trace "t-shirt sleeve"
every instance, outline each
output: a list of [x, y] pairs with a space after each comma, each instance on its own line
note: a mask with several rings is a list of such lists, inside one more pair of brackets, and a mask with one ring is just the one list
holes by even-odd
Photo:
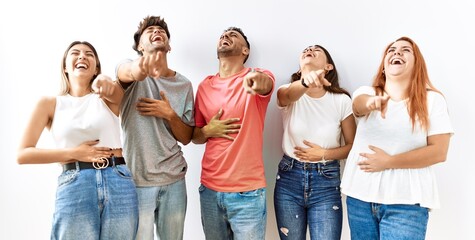
[[373, 87], [367, 86], [361, 86], [354, 91], [352, 96], [353, 100], [360, 95], [366, 94], [369, 95], [375, 95], [375, 91]]
[[182, 117], [182, 121], [188, 125], [191, 126], [195, 126], [194, 113], [194, 101], [193, 90], [191, 82], [189, 84], [188, 91], [186, 95], [185, 106], [185, 110]]
[[194, 114], [195, 126], [200, 128], [205, 126], [206, 124], [206, 122], [200, 108], [202, 103], [200, 96], [200, 88], [199, 86], [196, 95], [196, 97], [194, 105]]
[[341, 121], [342, 121], [352, 114], [352, 102], [350, 98], [350, 97], [345, 94], [340, 94], [342, 95], [341, 100], [341, 105], [340, 103], [341, 109]]
[[444, 96], [437, 92], [429, 91], [428, 94], [428, 99], [429, 123], [430, 125], [428, 133], [429, 136], [433, 135], [450, 133], [451, 135], [454, 134], [454, 131], [450, 120], [449, 113], [446, 101]]

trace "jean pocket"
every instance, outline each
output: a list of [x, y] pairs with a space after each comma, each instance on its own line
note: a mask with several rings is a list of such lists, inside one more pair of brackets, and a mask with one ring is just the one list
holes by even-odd
[[321, 174], [325, 177], [331, 179], [340, 178], [340, 167], [338, 166], [323, 166], [321, 170]]
[[75, 169], [71, 170], [69, 170], [62, 173], [58, 178], [58, 184], [57, 182], [58, 187], [64, 186], [73, 182], [76, 180], [79, 174], [79, 171]]
[[132, 175], [129, 169], [126, 164], [122, 164], [120, 165], [115, 165], [114, 168], [114, 172], [118, 175], [123, 178], [130, 179], [132, 178]]
[[279, 171], [289, 171], [292, 167], [292, 162], [284, 158], [284, 159], [281, 160], [278, 166]]
[[201, 183], [198, 190], [199, 192], [203, 192], [205, 189], [205, 188]]

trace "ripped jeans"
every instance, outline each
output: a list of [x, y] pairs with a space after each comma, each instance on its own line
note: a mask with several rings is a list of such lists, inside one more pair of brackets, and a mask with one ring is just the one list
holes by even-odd
[[332, 161], [325, 164], [321, 163], [304, 163], [285, 155], [279, 163], [274, 193], [274, 204], [277, 223], [280, 239], [293, 240], [306, 240], [307, 226], [312, 240], [339, 240], [341, 236], [342, 226], [342, 205], [340, 189], [340, 165], [338, 161]]

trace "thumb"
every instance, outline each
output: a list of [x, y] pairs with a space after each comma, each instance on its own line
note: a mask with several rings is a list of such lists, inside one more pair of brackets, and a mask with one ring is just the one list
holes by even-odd
[[164, 91], [160, 91], [160, 95], [163, 100], [167, 102], [169, 102], [169, 101]]
[[221, 117], [223, 113], [223, 111], [221, 107], [218, 112], [214, 117], [213, 115], [213, 119], [219, 120]]

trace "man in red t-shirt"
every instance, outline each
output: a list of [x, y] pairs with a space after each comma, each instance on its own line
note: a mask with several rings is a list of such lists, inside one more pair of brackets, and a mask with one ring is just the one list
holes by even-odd
[[192, 141], [196, 144], [207, 143], [202, 161], [202, 167], [200, 193], [201, 212], [204, 231], [207, 240], [240, 239], [264, 239], [266, 222], [266, 183], [262, 153], [263, 143], [263, 133], [266, 110], [272, 94], [275, 80], [273, 74], [269, 71], [257, 68], [248, 68], [244, 66], [250, 51], [250, 45], [246, 37], [240, 28], [230, 27], [224, 31], [218, 42], [217, 51], [219, 62], [219, 72], [215, 75], [208, 76], [200, 84], [197, 91], [195, 103], [195, 127]]

